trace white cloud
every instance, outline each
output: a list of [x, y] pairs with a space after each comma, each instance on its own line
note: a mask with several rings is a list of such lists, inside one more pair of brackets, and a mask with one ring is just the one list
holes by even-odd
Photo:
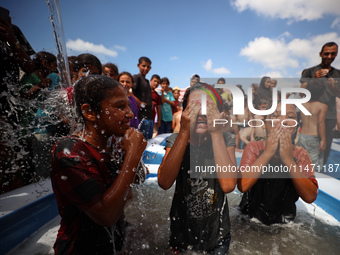
[[287, 67], [298, 67], [298, 61], [294, 59], [290, 56], [289, 51], [284, 39], [272, 39], [265, 37], [254, 38], [254, 41], [250, 41], [246, 47], [241, 49], [240, 56], [247, 56], [250, 61], [263, 64], [266, 68], [277, 69], [283, 69]]
[[230, 74], [230, 71], [226, 68], [225, 67], [213, 68], [212, 67], [213, 64], [211, 59], [208, 59], [206, 63], [203, 64], [203, 68], [207, 71], [212, 72], [216, 74], [221, 74], [219, 75], [226, 74]]
[[[295, 38], [288, 42], [282, 37], [279, 39], [273, 39], [265, 37], [259, 37], [249, 42], [247, 46], [241, 49], [240, 55], [247, 57], [249, 61], [262, 64], [265, 68], [279, 70], [284, 72], [288, 68], [301, 68], [300, 63], [303, 63], [302, 67], [316, 65], [320, 63], [319, 53], [323, 44], [330, 41], [339, 42], [340, 38], [337, 33], [325, 33], [327, 34], [317, 35], [313, 37], [305, 39]], [[340, 62], [340, 58], [337, 58], [333, 64], [335, 66], [339, 66]]]
[[118, 53], [115, 51], [107, 48], [101, 44], [100, 45], [96, 45], [90, 42], [82, 41], [84, 40], [77, 38], [79, 39], [73, 40], [69, 39], [66, 44], [67, 49], [74, 51], [81, 52], [90, 52], [94, 54], [100, 54], [107, 55], [113, 57], [117, 57]]
[[319, 19], [326, 15], [331, 15], [340, 16], [340, 1], [336, 0], [308, 0], [310, 1], [302, 0], [274, 0], [232, 0], [232, 5], [240, 12], [244, 11], [248, 9], [256, 12], [257, 14], [273, 18], [287, 19], [291, 21], [300, 21], [305, 20], [310, 21]]
[[115, 45], [114, 46], [117, 50], [126, 51], [126, 47], [125, 46]]
[[178, 57], [176, 56], [172, 56], [174, 57], [170, 57], [170, 60], [178, 60]]

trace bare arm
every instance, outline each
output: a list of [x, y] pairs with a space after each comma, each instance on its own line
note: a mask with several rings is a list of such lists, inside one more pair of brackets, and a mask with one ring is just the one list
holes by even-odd
[[[276, 125], [268, 136], [268, 137], [265, 143], [265, 147], [264, 151], [255, 161], [251, 162], [254, 155], [252, 148], [247, 146], [244, 151], [242, 156], [240, 168], [241, 172], [241, 176], [238, 180], [237, 185], [238, 189], [243, 193], [247, 192], [258, 180], [262, 173], [262, 166], [267, 165], [272, 157], [274, 156], [277, 150], [278, 146], [279, 136], [281, 129], [282, 129], [280, 125]], [[243, 167], [248, 167], [247, 166], [251, 167], [252, 171], [247, 172], [243, 171]]]
[[[244, 130], [239, 131], [240, 136], [240, 140], [247, 145], [250, 141], [251, 127], [247, 127], [243, 129]], [[248, 139], [249, 136], [249, 141]]]
[[[316, 185], [312, 181], [312, 180], [306, 177], [303, 172], [299, 171], [291, 171], [290, 174], [293, 184], [295, 189], [299, 195], [305, 202], [310, 203], [314, 202], [317, 196], [318, 191]], [[291, 134], [288, 132], [282, 132], [280, 139], [280, 157], [284, 165], [288, 166], [293, 168], [295, 165], [295, 169], [300, 170], [299, 166], [295, 162], [292, 155], [292, 151]], [[308, 163], [309, 171], [313, 171], [312, 166]], [[312, 163], [310, 159], [308, 160]]]
[[325, 125], [325, 118], [328, 106], [325, 104], [320, 104], [321, 106], [320, 111], [318, 117], [317, 130], [318, 134], [320, 137], [320, 145], [319, 149], [320, 151], [324, 151], [326, 147], [326, 142]]
[[163, 89], [161, 92], [161, 102], [162, 104], [166, 103], [173, 107], [175, 106], [175, 101], [171, 101], [165, 98]]
[[98, 224], [105, 226], [112, 226], [116, 224], [122, 213], [129, 194], [131, 190], [130, 184], [133, 183], [136, 172], [132, 170], [137, 167], [143, 152], [146, 146], [146, 142], [143, 141], [144, 137], [140, 132], [130, 128], [125, 134], [123, 144], [126, 154], [121, 170], [121, 172], [110, 187], [104, 194], [101, 200], [86, 211], [85, 212], [90, 218]]
[[172, 130], [174, 130], [176, 125], [177, 114], [174, 114], [172, 121]]
[[253, 142], [255, 141], [255, 127], [251, 127], [250, 141]]
[[[235, 147], [233, 146], [227, 148], [225, 142], [222, 132], [217, 132], [211, 134], [212, 143], [213, 147], [215, 163], [216, 166], [228, 166], [236, 168]], [[220, 185], [224, 193], [228, 193], [232, 192], [235, 188], [236, 183], [237, 171], [232, 171], [228, 172], [218, 172], [217, 174]]]
[[162, 116], [161, 111], [161, 106], [159, 105], [157, 105], [157, 112], [158, 118], [157, 127], [159, 128], [161, 125], [161, 114]]
[[158, 170], [158, 183], [161, 188], [165, 190], [169, 189], [175, 181], [179, 172], [182, 161], [186, 148], [190, 134], [190, 132], [186, 132], [181, 129], [172, 148], [166, 148], [166, 152], [162, 162]]
[[177, 137], [172, 147], [173, 148], [166, 148], [166, 152], [162, 162], [158, 170], [158, 183], [161, 188], [166, 190], [170, 188], [176, 179], [179, 172], [180, 168], [187, 145], [190, 138], [190, 131], [192, 127], [190, 125], [194, 125], [198, 113], [200, 109], [200, 105], [196, 102], [190, 102], [185, 110], [181, 116], [181, 127]]
[[51, 85], [52, 81], [50, 78], [44, 78], [46, 79], [41, 79], [41, 81], [37, 84], [35, 85], [27, 91], [23, 92], [20, 93], [20, 97], [27, 99], [31, 99], [35, 97], [36, 95], [40, 90], [40, 89], [49, 87]]
[[235, 136], [236, 149], [240, 148], [240, 136], [239, 129], [238, 125], [234, 124], [233, 127], [234, 132]]
[[[219, 166], [233, 167], [235, 170], [237, 166], [236, 164], [235, 149], [234, 145], [227, 148], [220, 124], [219, 126], [213, 124], [215, 119], [220, 119], [221, 115], [214, 103], [209, 101], [207, 107], [207, 116], [208, 132], [210, 133], [211, 137], [215, 163], [216, 167]], [[236, 183], [237, 171], [223, 172], [218, 171], [217, 176], [221, 187], [224, 193], [228, 193], [232, 192], [235, 188]]]

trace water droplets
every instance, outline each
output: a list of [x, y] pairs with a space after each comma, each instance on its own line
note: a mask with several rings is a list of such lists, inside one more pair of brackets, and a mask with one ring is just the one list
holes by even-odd
[[67, 148], [66, 147], [63, 151], [64, 154], [66, 155], [70, 155], [71, 154], [69, 149]]
[[149, 249], [150, 247], [148, 243], [144, 243], [143, 245], [142, 243], [142, 249]]

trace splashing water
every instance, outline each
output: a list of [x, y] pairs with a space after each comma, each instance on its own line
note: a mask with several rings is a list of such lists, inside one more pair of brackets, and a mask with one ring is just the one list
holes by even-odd
[[47, 5], [50, 11], [50, 19], [52, 27], [52, 29], [55, 41], [55, 45], [58, 51], [57, 58], [58, 69], [60, 74], [61, 82], [61, 86], [64, 88], [71, 86], [71, 81], [69, 72], [69, 68], [66, 50], [62, 21], [61, 17], [59, 4], [58, 0], [46, 0]]

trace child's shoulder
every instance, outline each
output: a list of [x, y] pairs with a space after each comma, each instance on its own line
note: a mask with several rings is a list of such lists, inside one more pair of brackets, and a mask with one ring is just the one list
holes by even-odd
[[308, 102], [303, 104], [303, 107], [304, 105], [306, 109], [313, 111], [313, 110], [318, 111], [327, 107], [327, 105], [321, 102], [317, 101], [311, 101], [313, 102]]

